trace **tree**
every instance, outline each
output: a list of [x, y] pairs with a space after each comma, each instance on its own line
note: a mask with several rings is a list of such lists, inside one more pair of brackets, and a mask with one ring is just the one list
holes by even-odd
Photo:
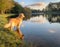
[[19, 14], [20, 13], [24, 11], [24, 9], [19, 3], [15, 2], [14, 3], [15, 6], [11, 9], [11, 13]]
[[26, 7], [24, 9], [25, 19], [27, 19], [31, 17], [32, 13], [31, 9]]
[[60, 9], [60, 2], [55, 2], [57, 3], [49, 3], [46, 9], [46, 10], [51, 11], [59, 11]]
[[0, 13], [2, 14], [6, 11], [12, 9], [10, 8], [14, 7], [14, 1], [12, 0], [0, 0]]

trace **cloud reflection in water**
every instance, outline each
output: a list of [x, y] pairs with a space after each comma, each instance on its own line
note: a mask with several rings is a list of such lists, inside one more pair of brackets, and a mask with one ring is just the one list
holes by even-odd
[[45, 17], [41, 15], [39, 16], [33, 17], [27, 20], [27, 21], [34, 22], [42, 23], [43, 24], [49, 22], [46, 17]]
[[56, 31], [52, 29], [50, 29], [49, 32], [51, 33], [55, 33]]

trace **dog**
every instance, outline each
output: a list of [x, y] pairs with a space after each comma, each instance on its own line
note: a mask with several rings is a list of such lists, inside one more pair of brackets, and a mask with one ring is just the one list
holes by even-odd
[[16, 27], [16, 30], [21, 39], [22, 39], [24, 35], [22, 33], [20, 30], [20, 27], [23, 21], [24, 16], [25, 17], [23, 13], [20, 13], [18, 17], [14, 18], [11, 18], [8, 23], [3, 27], [5, 28], [9, 28], [11, 30], [15, 29], [13, 28]]

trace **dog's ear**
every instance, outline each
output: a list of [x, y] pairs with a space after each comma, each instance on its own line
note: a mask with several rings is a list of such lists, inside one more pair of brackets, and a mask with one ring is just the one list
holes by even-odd
[[25, 17], [24, 14], [25, 13], [21, 13], [20, 12], [19, 17]]

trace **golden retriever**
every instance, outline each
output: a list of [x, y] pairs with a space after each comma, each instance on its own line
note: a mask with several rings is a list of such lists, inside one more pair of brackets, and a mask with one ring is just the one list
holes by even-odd
[[24, 17], [25, 17], [23, 13], [20, 13], [18, 17], [14, 18], [12, 18], [8, 21], [10, 22], [8, 23], [3, 27], [6, 28], [10, 28], [8, 29], [13, 30], [14, 27], [16, 27], [16, 30], [18, 34], [20, 37], [21, 39], [23, 36], [23, 35], [21, 31], [20, 32], [20, 27], [22, 23]]

